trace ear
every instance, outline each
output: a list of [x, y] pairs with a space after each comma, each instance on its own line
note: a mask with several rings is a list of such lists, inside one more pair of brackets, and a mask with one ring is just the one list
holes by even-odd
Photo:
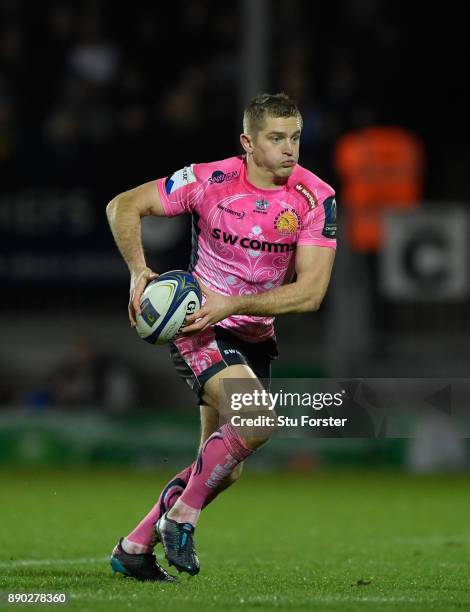
[[253, 153], [253, 145], [251, 136], [248, 134], [242, 133], [240, 136], [240, 141], [243, 148], [248, 154]]

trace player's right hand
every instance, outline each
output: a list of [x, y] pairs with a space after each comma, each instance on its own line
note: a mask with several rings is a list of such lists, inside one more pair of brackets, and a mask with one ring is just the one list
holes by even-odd
[[141, 315], [140, 300], [143, 292], [148, 283], [158, 277], [158, 274], [154, 272], [148, 267], [144, 267], [131, 272], [130, 291], [130, 296], [128, 310], [131, 328], [136, 326], [136, 313]]

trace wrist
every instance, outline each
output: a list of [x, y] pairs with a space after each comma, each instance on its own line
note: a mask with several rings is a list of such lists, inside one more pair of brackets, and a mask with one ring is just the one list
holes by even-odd
[[247, 309], [249, 297], [247, 296], [233, 296], [232, 300], [231, 315], [242, 315], [247, 314]]
[[145, 263], [140, 263], [142, 264], [129, 264], [129, 269], [131, 276], [131, 277], [136, 278], [141, 275], [144, 271], [149, 270], [150, 270]]

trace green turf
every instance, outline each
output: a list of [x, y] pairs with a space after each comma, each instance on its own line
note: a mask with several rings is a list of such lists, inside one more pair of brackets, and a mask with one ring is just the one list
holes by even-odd
[[468, 476], [417, 477], [377, 472], [328, 472], [304, 475], [273, 475], [245, 474], [242, 480], [203, 513], [196, 540], [203, 571], [195, 578], [184, 576], [179, 586], [142, 583], [112, 575], [106, 558], [118, 537], [125, 534], [148, 508], [166, 476], [118, 471], [24, 471], [3, 469], [0, 473], [1, 508], [0, 591], [31, 592], [64, 591], [71, 595], [71, 603], [61, 608], [73, 610], [154, 610], [169, 611], [224, 610], [228, 611], [297, 610], [470, 610], [470, 493]]

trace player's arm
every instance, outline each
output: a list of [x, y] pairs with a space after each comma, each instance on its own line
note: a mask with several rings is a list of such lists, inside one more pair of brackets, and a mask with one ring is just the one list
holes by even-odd
[[157, 188], [157, 181], [151, 181], [128, 191], [121, 193], [111, 200], [107, 206], [106, 211], [109, 224], [116, 243], [121, 254], [128, 265], [131, 277], [129, 308], [129, 317], [132, 328], [136, 325], [135, 316], [136, 312], [140, 313], [140, 298], [145, 287], [149, 281], [158, 276], [147, 267], [143, 250], [141, 235], [141, 218], [148, 215], [165, 216], [165, 212]]
[[247, 296], [224, 296], [210, 290], [203, 286], [203, 290], [207, 297], [205, 305], [195, 314], [187, 317], [188, 324], [183, 330], [184, 334], [202, 331], [209, 325], [213, 325], [231, 315], [274, 316], [282, 314], [308, 312], [318, 310], [325, 295], [329, 283], [336, 250], [328, 247], [303, 245], [297, 248], [295, 261], [296, 281], [290, 284], [278, 287], [259, 294]]
[[255, 316], [273, 316], [291, 313], [301, 313], [315, 311], [319, 309], [327, 290], [330, 278], [335, 255], [335, 249], [319, 246], [299, 246], [296, 251], [295, 265], [296, 281], [256, 295], [236, 296], [234, 307], [237, 311], [232, 314], [245, 314]]

